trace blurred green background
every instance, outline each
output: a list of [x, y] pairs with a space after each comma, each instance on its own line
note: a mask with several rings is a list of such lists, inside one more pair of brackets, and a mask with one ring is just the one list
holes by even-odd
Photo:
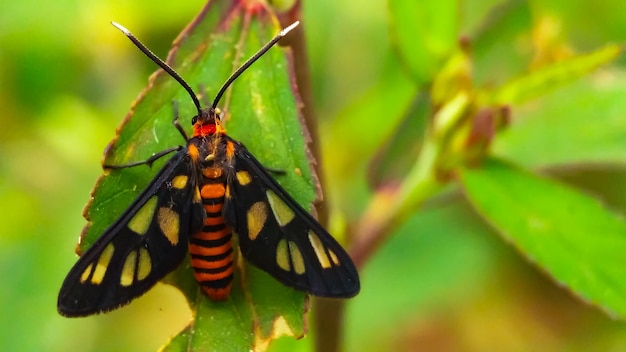
[[[0, 340], [7, 351], [109, 351], [118, 350], [153, 351], [186, 324], [188, 317], [181, 294], [162, 284], [126, 308], [105, 315], [81, 319], [65, 319], [56, 314], [56, 299], [62, 280], [76, 259], [73, 248], [85, 222], [80, 213], [99, 174], [101, 153], [155, 66], [108, 23], [113, 20], [124, 25], [163, 58], [177, 34], [202, 8], [204, 1], [62, 1], [45, 3], [29, 0], [0, 4], [0, 219]], [[382, 246], [362, 272], [363, 292], [348, 304], [345, 341], [347, 351], [412, 350], [439, 351], [549, 351], [626, 351], [626, 326], [576, 299], [523, 259], [480, 220], [453, 191], [414, 215]], [[365, 178], [368, 162], [378, 146], [367, 141], [371, 126], [384, 126], [388, 117], [408, 111], [417, 90], [399, 61], [390, 38], [390, 20], [387, 1], [303, 1], [303, 18], [307, 38], [315, 107], [319, 119], [329, 203], [351, 222], [360, 214], [369, 195]], [[626, 4], [622, 1], [479, 1], [457, 1], [457, 22], [449, 25], [474, 43], [474, 84], [487, 87], [500, 84], [523, 72], [544, 53], [566, 56], [569, 52], [585, 52], [626, 39]], [[599, 110], [616, 116], [614, 129], [626, 139], [625, 90], [618, 89], [626, 68], [622, 59], [612, 65], [527, 105], [513, 107], [513, 122], [545, 113], [566, 118], [577, 111], [564, 109], [572, 95], [603, 81], [610, 84]], [[626, 208], [626, 151], [611, 159], [612, 163], [549, 168], [543, 170], [596, 196], [618, 212]], [[352, 156], [360, 179], [341, 179], [341, 170], [328, 170], [347, 154]], [[538, 123], [536, 139], [523, 141], [528, 145], [543, 145], [560, 133]], [[361, 144], [342, 143], [345, 132], [346, 140], [358, 140]], [[546, 166], [522, 158], [521, 163]], [[351, 190], [340, 189], [350, 182], [355, 182]], [[551, 49], [541, 53], [540, 43]]]

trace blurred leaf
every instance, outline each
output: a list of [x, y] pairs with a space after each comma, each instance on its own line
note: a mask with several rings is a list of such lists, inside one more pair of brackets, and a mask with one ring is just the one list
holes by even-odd
[[439, 1], [418, 2], [409, 0], [389, 0], [391, 35], [395, 45], [395, 49], [399, 55], [401, 60], [419, 85], [430, 81], [442, 62], [456, 45], [458, 33], [458, 27], [459, 7], [458, 2], [449, 0]]
[[569, 288], [584, 299], [622, 317], [626, 316], [626, 275], [622, 269], [623, 254], [626, 250], [626, 223], [624, 219], [601, 205], [597, 200], [556, 182], [538, 177], [497, 160], [488, 160], [478, 169], [461, 171], [461, 180], [468, 198], [478, 212], [502, 234], [506, 240], [511, 241], [530, 261], [538, 264], [560, 283]]
[[406, 175], [417, 158], [421, 149], [421, 142], [425, 133], [430, 105], [426, 94], [422, 93], [417, 95], [412, 105], [408, 108], [398, 126], [388, 137], [379, 148], [369, 164], [367, 173], [366, 174], [370, 188], [375, 189], [379, 187], [384, 183], [397, 182]]
[[[312, 176], [305, 134], [300, 123], [298, 106], [299, 96], [292, 85], [290, 56], [279, 48], [273, 48], [236, 81], [222, 102], [226, 115], [224, 120], [233, 137], [244, 142], [252, 153], [268, 167], [287, 171], [286, 175], [276, 178], [307, 209], [317, 197], [316, 179]], [[229, 348], [247, 350], [254, 346], [260, 350], [274, 338], [282, 335], [303, 336], [305, 332], [303, 319], [305, 295], [282, 285], [265, 273], [247, 266], [245, 276], [237, 275], [232, 298], [226, 302], [212, 302], [198, 291], [198, 286], [179, 285], [187, 297], [196, 318], [191, 327], [173, 339], [169, 348], [174, 350], [182, 346], [202, 349], [223, 350], [227, 339]], [[259, 3], [244, 3], [223, 0], [212, 1], [192, 23], [181, 33], [168, 57], [168, 62], [173, 65], [192, 87], [201, 87], [214, 94], [232, 71], [273, 37], [280, 29], [277, 19]], [[119, 130], [119, 135], [108, 148], [105, 157], [106, 164], [121, 164], [145, 159], [153, 153], [184, 142], [176, 129], [172, 125], [172, 100], [181, 102], [179, 112], [183, 123], [196, 113], [185, 91], [170, 77], [160, 72], [151, 77], [148, 88], [142, 93]], [[86, 228], [81, 248], [85, 250], [126, 208], [145, 187], [165, 160], [156, 163], [152, 170], [142, 166], [109, 172], [98, 181], [92, 203], [86, 213], [90, 223]], [[171, 282], [182, 283], [191, 275], [189, 266], [167, 278]]]
[[491, 93], [490, 103], [499, 104], [510, 104], [517, 105], [532, 99], [543, 95], [556, 88], [583, 76], [587, 75], [598, 67], [616, 59], [623, 51], [622, 47], [617, 45], [607, 45], [606, 47], [597, 50], [591, 53], [575, 56], [567, 60], [557, 62], [513, 80]]
[[402, 73], [397, 61], [393, 59], [387, 64], [382, 80], [363, 95], [349, 104], [330, 123], [320, 127], [320, 139], [322, 143], [322, 155], [330, 156], [323, 159], [326, 176], [328, 192], [334, 201], [345, 202], [346, 206], [339, 206], [353, 213], [358, 213], [359, 206], [363, 206], [365, 201], [355, 201], [356, 188], [360, 186], [366, 186], [365, 173], [367, 163], [375, 154], [378, 148], [387, 141], [401, 123], [418, 92], [413, 83]]
[[471, 211], [465, 202], [456, 202], [425, 209], [412, 215], [385, 243], [361, 271], [362, 292], [351, 301], [347, 311], [346, 351], [386, 351], [407, 320], [421, 319], [426, 313], [444, 309], [457, 300], [463, 301], [475, 294], [482, 295], [483, 285], [497, 267], [494, 257], [498, 244], [487, 236], [491, 231]]
[[535, 16], [547, 15], [555, 17], [558, 17], [562, 31], [567, 35], [568, 41], [578, 47], [588, 46], [592, 43], [623, 42], [626, 38], [626, 33], [624, 30], [624, 23], [626, 23], [626, 2], [614, 0], [601, 3], [594, 3], [592, 7], [586, 2], [573, 2], [564, 0], [548, 1], [539, 1], [533, 0], [531, 2]]
[[592, 163], [620, 164], [626, 161], [626, 114], [626, 101], [623, 96], [626, 89], [626, 75], [622, 71], [611, 70], [597, 74], [592, 77], [579, 80], [568, 86], [558, 90], [538, 101], [521, 107], [517, 112], [512, 126], [498, 135], [492, 147], [493, 154], [524, 165], [539, 167]]
[[460, 3], [461, 18], [456, 20], [461, 23], [459, 33], [474, 33], [478, 32], [482, 29], [484, 31], [486, 26], [493, 22], [495, 16], [503, 6], [515, 2], [510, 0], [468, 0]]
[[520, 0], [502, 0], [488, 12], [479, 26], [468, 33], [470, 43], [473, 67], [473, 80], [476, 87], [487, 86], [498, 86], [513, 77], [521, 75], [526, 71], [533, 54], [532, 40], [529, 31], [534, 24], [529, 2]]

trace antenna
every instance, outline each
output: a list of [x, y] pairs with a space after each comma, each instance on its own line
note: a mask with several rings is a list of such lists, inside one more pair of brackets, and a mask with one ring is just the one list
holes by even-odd
[[[184, 80], [179, 74], [166, 63], [158, 57], [134, 36], [131, 32], [121, 25], [115, 22], [110, 22], [117, 28], [127, 36], [133, 43], [140, 50], [154, 62], [164, 70], [172, 77], [182, 85], [184, 89], [188, 92], [198, 111], [198, 116], [202, 115], [202, 111], [200, 103], [194, 91]], [[238, 68], [226, 81], [219, 90], [212, 104], [212, 109], [216, 108], [219, 101], [225, 92], [232, 83], [237, 78], [256, 61], [281, 39], [289, 33], [293, 29], [299, 25], [299, 21], [296, 21], [284, 29]]]
[[257, 60], [263, 55], [273, 46], [281, 39], [289, 33], [293, 29], [298, 26], [300, 22], [296, 21], [284, 29], [277, 35], [260, 49], [242, 65], [227, 79], [218, 92], [213, 102], [212, 107], [214, 109], [216, 108], [219, 101], [227, 89], [233, 82], [237, 78], [248, 68]]
[[193, 101], [193, 102], [196, 107], [198, 112], [198, 116], [200, 116], [202, 112], [200, 103], [194, 91], [175, 70], [171, 68], [168, 64], [163, 61], [158, 57], [134, 36], [131, 32], [121, 25], [115, 22], [111, 22], [114, 26], [124, 33], [133, 43], [137, 47], [147, 56], [155, 63], [168, 73], [172, 77], [181, 84], [188, 93]]

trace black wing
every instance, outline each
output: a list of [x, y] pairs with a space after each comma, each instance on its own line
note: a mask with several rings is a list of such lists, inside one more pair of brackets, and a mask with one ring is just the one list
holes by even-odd
[[227, 182], [228, 186], [224, 209], [225, 219], [238, 235], [241, 252], [248, 261], [265, 271], [287, 286], [318, 296], [347, 298], [356, 295], [360, 288], [358, 273], [350, 257], [331, 235], [274, 180], [257, 160], [239, 143], [228, 138], [227, 143], [234, 143], [235, 151], [233, 162], [235, 168], [230, 167]]
[[201, 228], [204, 216], [194, 170], [185, 150], [181, 150], [171, 158], [146, 188], [114, 224], [110, 226], [88, 250], [82, 255], [66, 277], [60, 291], [58, 301], [58, 311], [65, 316], [83, 316], [108, 311], [128, 303], [145, 292], [168, 273], [178, 266], [187, 253], [189, 234]]

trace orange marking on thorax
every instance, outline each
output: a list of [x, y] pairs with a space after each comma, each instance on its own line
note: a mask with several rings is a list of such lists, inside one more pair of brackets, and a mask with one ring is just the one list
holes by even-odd
[[199, 151], [197, 147], [195, 145], [191, 144], [188, 147], [188, 153], [193, 161], [196, 162], [199, 158]]
[[233, 142], [229, 141], [228, 140], [226, 147], [226, 156], [228, 160], [232, 160], [233, 156], [234, 158], [235, 148]]
[[[216, 132], [214, 133], [221, 134], [226, 134], [226, 130], [220, 120], [216, 120]], [[218, 116], [220, 113], [218, 108], [218, 114], [217, 112]]]

